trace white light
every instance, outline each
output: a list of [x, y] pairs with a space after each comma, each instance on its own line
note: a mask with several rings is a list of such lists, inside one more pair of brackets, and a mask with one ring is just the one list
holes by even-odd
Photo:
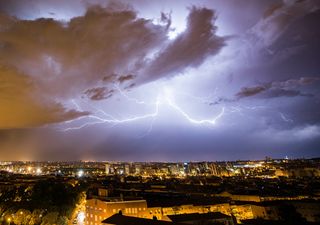
[[83, 170], [79, 170], [77, 174], [78, 177], [82, 177], [84, 175], [84, 171]]
[[85, 219], [85, 213], [81, 211], [81, 212], [78, 213], [77, 220], [78, 224], [83, 224]]
[[171, 40], [175, 39], [179, 34], [179, 31], [177, 29], [173, 29], [169, 31], [168, 34], [168, 39]]
[[38, 174], [38, 175], [42, 173], [42, 172], [41, 168], [37, 168], [36, 170], [36, 174]]

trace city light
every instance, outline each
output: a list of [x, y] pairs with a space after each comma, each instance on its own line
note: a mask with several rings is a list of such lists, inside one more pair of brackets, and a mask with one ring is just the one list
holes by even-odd
[[84, 173], [84, 171], [83, 170], [79, 170], [77, 173], [77, 175], [79, 178], [83, 177]]
[[36, 170], [36, 174], [39, 175], [43, 172], [42, 171], [41, 168], [37, 168]]
[[81, 212], [78, 213], [77, 220], [78, 224], [83, 224], [85, 219], [85, 213], [81, 211]]

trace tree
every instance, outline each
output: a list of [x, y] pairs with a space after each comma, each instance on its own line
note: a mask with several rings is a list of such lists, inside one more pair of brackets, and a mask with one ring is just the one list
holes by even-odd
[[44, 212], [44, 210], [39, 209], [35, 209], [32, 213], [28, 224], [30, 225], [39, 224], [41, 223]]
[[69, 220], [68, 219], [66, 216], [60, 216], [57, 221], [57, 225], [68, 225]]
[[48, 225], [57, 224], [57, 221], [59, 214], [58, 212], [49, 212], [49, 213], [45, 215], [42, 219], [42, 221], [41, 225]]
[[16, 225], [28, 224], [30, 220], [31, 216], [31, 212], [28, 210], [22, 209], [20, 209], [14, 214], [13, 221]]

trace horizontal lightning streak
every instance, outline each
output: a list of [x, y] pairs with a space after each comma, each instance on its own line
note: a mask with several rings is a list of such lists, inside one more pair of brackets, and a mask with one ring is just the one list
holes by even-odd
[[[66, 131], [76, 130], [92, 125], [107, 123], [111, 123], [118, 124], [130, 122], [143, 119], [152, 118], [157, 116], [159, 111], [159, 106], [160, 102], [158, 101], [157, 100], [156, 105], [155, 112], [139, 116], [131, 117], [124, 119], [117, 119], [112, 117], [112, 119], [100, 118], [102, 117], [91, 115], [87, 116], [87, 118], [93, 118], [99, 121], [91, 122], [87, 122], [79, 126], [75, 127], [67, 128], [62, 131]], [[109, 116], [109, 115], [104, 112], [104, 114]]]
[[[154, 105], [155, 107], [154, 112], [153, 112], [138, 116], [134, 116], [123, 119], [118, 119], [108, 114], [104, 111], [100, 109], [96, 110], [105, 116], [104, 117], [96, 115], [90, 115], [66, 122], [67, 123], [84, 118], [94, 119], [96, 121], [87, 122], [75, 127], [70, 127], [63, 130], [63, 131], [67, 131], [78, 130], [88, 126], [107, 123], [114, 124], [128, 123], [131, 122], [144, 119], [153, 118], [152, 123], [153, 124], [154, 120], [159, 114], [159, 109], [160, 105], [164, 105], [165, 104], [169, 106], [177, 112], [188, 121], [193, 124], [204, 125], [212, 125], [216, 124], [216, 121], [222, 117], [225, 112], [225, 108], [223, 107], [218, 115], [211, 119], [196, 119], [192, 117], [174, 102], [171, 92], [166, 89], [165, 88], [164, 95], [158, 95], [157, 99], [155, 103], [146, 103], [137, 99], [130, 97], [119, 88], [119, 86], [115, 86], [121, 95], [129, 101], [133, 101], [137, 104], [150, 105]], [[72, 102], [79, 111], [81, 108], [73, 99]], [[152, 129], [151, 125], [147, 133], [150, 133]]]

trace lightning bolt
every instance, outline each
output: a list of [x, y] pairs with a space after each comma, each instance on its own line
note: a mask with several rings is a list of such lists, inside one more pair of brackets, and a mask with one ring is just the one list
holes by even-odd
[[88, 118], [96, 119], [96, 121], [90, 122], [86, 122], [83, 124], [79, 126], [67, 128], [62, 131], [65, 131], [78, 130], [85, 127], [93, 125], [107, 123], [114, 124], [118, 124], [132, 122], [138, 120], [146, 119], [155, 117], [158, 115], [159, 109], [160, 101], [157, 100], [156, 105], [155, 111], [151, 113], [138, 116], [131, 117], [124, 119], [117, 119], [101, 110], [99, 111], [103, 112], [103, 114], [107, 116], [107, 118], [103, 118], [98, 116], [92, 115], [85, 116]]
[[118, 85], [114, 85], [115, 89], [124, 97], [129, 101], [135, 102], [137, 104], [147, 104], [143, 101], [141, 101], [135, 98], [132, 98], [125, 93]]
[[204, 119], [198, 120], [193, 118], [180, 107], [174, 102], [174, 97], [173, 99], [172, 93], [170, 89], [165, 89], [166, 103], [167, 101], [168, 105], [178, 112], [191, 123], [196, 124], [203, 124], [214, 125], [218, 119], [222, 117], [226, 108], [223, 107], [220, 113], [212, 119]]
[[293, 120], [287, 117], [284, 113], [280, 112], [279, 113], [282, 120], [289, 123], [293, 122]]
[[[202, 125], [212, 125], [216, 124], [217, 120], [223, 117], [226, 108], [222, 107], [221, 112], [212, 118], [208, 119], [195, 119], [184, 110], [174, 101], [174, 97], [171, 90], [165, 87], [163, 93], [158, 95], [156, 101], [153, 103], [147, 103], [138, 99], [128, 96], [119, 86], [115, 86], [116, 90], [128, 101], [134, 102], [138, 105], [146, 105], [155, 107], [152, 112], [137, 116], [133, 116], [122, 119], [118, 119], [101, 109], [96, 109], [95, 115], [90, 115], [79, 118], [65, 122], [70, 123], [74, 121], [84, 119], [84, 118], [89, 119], [94, 121], [85, 122], [79, 126], [69, 127], [61, 131], [67, 131], [78, 130], [89, 126], [106, 123], [115, 125], [120, 124], [127, 123], [140, 120], [151, 119], [151, 124], [146, 134], [150, 133], [152, 130], [153, 124], [155, 120], [159, 113], [160, 106], [165, 105], [169, 106], [175, 111], [189, 122], [193, 124]], [[79, 105], [73, 99], [71, 104], [74, 104], [79, 111], [83, 111]]]

